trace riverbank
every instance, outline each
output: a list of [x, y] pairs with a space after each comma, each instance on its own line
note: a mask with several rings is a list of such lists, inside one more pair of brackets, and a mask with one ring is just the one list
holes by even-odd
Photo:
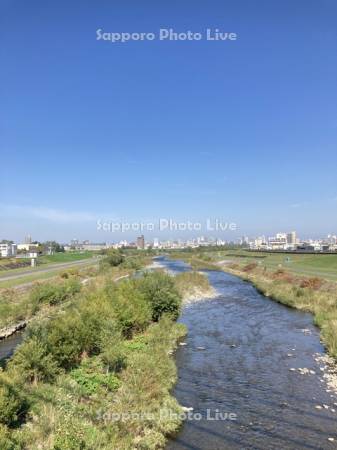
[[295, 309], [312, 313], [314, 319], [314, 323], [320, 330], [320, 334], [322, 342], [326, 349], [328, 354], [315, 360], [321, 364], [320, 369], [324, 380], [331, 391], [337, 393], [337, 290], [335, 284], [319, 278], [298, 277], [288, 273], [284, 269], [279, 269], [275, 271], [268, 271], [257, 264], [253, 263], [247, 265], [229, 264], [227, 263], [221, 268], [226, 272], [230, 273], [252, 284], [261, 294], [270, 299]]
[[194, 267], [207, 269], [211, 266], [217, 265], [217, 270], [222, 270], [251, 283], [261, 294], [270, 299], [287, 306], [313, 314], [315, 325], [319, 327], [322, 341], [328, 353], [326, 363], [322, 367], [322, 371], [326, 371], [325, 378], [330, 380], [331, 387], [337, 392], [337, 284], [318, 277], [304, 277], [288, 272], [282, 268], [269, 268], [254, 261], [249, 263], [228, 260], [224, 261], [218, 261], [209, 254], [205, 261], [196, 254], [177, 253], [174, 258], [180, 258]]
[[[81, 293], [70, 298], [68, 304], [62, 304], [64, 313], [40, 320], [29, 326], [26, 339], [17, 349], [4, 370], [0, 374], [0, 449], [16, 449], [93, 449], [140, 448], [154, 449], [164, 447], [167, 437], [177, 432], [181, 424], [183, 410], [171, 394], [171, 390], [177, 378], [173, 353], [179, 341], [186, 333], [185, 327], [174, 320], [178, 317], [182, 300], [173, 277], [162, 272], [148, 273], [134, 279], [122, 279], [116, 284], [110, 269], [81, 288]], [[53, 302], [60, 288], [55, 285], [53, 291], [41, 284], [43, 298]]]
[[[187, 420], [176, 438], [168, 444], [167, 450], [179, 450], [183, 448], [227, 448], [238, 450], [245, 448], [284, 448], [295, 450], [302, 448], [315, 448], [334, 449], [336, 440], [337, 397], [327, 383], [324, 348], [319, 339], [319, 330], [312, 324], [312, 315], [285, 307], [277, 302], [269, 301], [251, 285], [237, 276], [218, 270], [207, 272], [208, 279], [218, 292], [217, 298], [212, 301], [196, 302], [183, 309], [179, 320], [188, 327], [189, 333], [176, 355], [179, 378], [174, 393], [180, 404], [184, 405], [201, 418], [198, 422]], [[207, 420], [215, 411], [236, 414], [237, 421]], [[166, 263], [169, 270], [176, 273], [188, 270], [187, 266], [179, 261], [173, 260]]]

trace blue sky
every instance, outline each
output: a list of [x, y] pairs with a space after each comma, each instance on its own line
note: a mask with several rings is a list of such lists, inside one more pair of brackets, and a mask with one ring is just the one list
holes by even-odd
[[[27, 233], [40, 240], [54, 238], [64, 242], [73, 237], [110, 242], [122, 236], [96, 232], [96, 220], [154, 221], [161, 217], [202, 221], [209, 217], [237, 223], [240, 235], [271, 234], [278, 231], [295, 229], [303, 236], [318, 236], [337, 231], [337, 188], [336, 177], [337, 155], [337, 3], [333, 0], [248, 0], [122, 1], [80, 1], [0, 0], [0, 143], [2, 171], [0, 181], [0, 237], [21, 240]], [[157, 32], [161, 28], [172, 28], [180, 32], [190, 30], [203, 33], [208, 28], [238, 33], [238, 41], [228, 42], [193, 41], [187, 42], [158, 41], [115, 44], [95, 40], [98, 27], [109, 32]]]

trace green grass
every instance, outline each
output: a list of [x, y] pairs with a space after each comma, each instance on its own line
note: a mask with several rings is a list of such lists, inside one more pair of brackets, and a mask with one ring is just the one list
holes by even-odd
[[93, 257], [95, 254], [94, 252], [86, 251], [84, 252], [72, 252], [56, 253], [52, 255], [45, 255], [38, 258], [38, 263], [63, 263], [75, 261], [82, 260]]
[[[69, 268], [61, 268], [57, 269], [46, 272], [42, 272], [21, 277], [10, 280], [1, 281], [1, 276], [0, 279], [0, 288], [11, 288], [30, 283], [37, 281], [42, 281], [50, 278], [57, 277], [61, 273], [67, 270], [71, 270], [70, 266]], [[99, 261], [88, 261], [88, 263], [84, 263], [79, 267], [83, 268], [97, 263]], [[74, 266], [75, 269], [78, 266]]]
[[280, 266], [290, 272], [301, 274], [308, 276], [318, 276], [333, 281], [337, 281], [337, 254], [328, 255], [312, 254], [308, 255], [302, 254], [290, 254], [270, 253], [252, 252], [240, 250], [232, 250], [230, 251], [220, 251], [206, 253], [214, 261], [229, 260], [240, 263], [247, 264], [255, 260], [260, 265], [268, 269], [279, 268]]
[[0, 278], [0, 289], [2, 288], [6, 289], [15, 287], [26, 284], [36, 281], [44, 280], [55, 277], [61, 272], [58, 270], [55, 271], [47, 272], [36, 274], [29, 275], [15, 279], [11, 280], [3, 281], [2, 282]]

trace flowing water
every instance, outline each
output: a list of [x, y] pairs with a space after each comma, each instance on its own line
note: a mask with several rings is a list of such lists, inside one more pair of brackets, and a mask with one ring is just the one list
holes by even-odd
[[0, 341], [0, 366], [3, 365], [4, 361], [12, 356], [13, 353], [16, 347], [22, 342], [23, 336], [24, 331], [20, 331], [7, 338]]
[[[330, 410], [337, 408], [337, 397], [328, 392], [319, 365], [314, 358], [315, 353], [324, 354], [324, 348], [320, 342], [318, 329], [312, 325], [312, 315], [288, 308], [270, 300], [258, 293], [254, 287], [238, 278], [219, 271], [206, 271], [210, 281], [219, 294], [216, 298], [193, 303], [185, 307], [179, 320], [189, 327], [185, 346], [180, 346], [176, 355], [179, 379], [173, 393], [181, 404], [193, 408], [192, 418], [185, 421], [180, 433], [168, 443], [167, 450], [186, 449], [194, 450], [241, 449], [330, 449], [337, 447], [337, 414]], [[168, 270], [176, 273], [190, 269], [182, 262], [163, 259], [159, 262]], [[301, 368], [312, 369], [316, 374], [303, 375], [289, 368]], [[230, 420], [226, 413], [236, 414], [236, 420]], [[222, 415], [221, 420], [206, 420], [216, 418], [217, 413]], [[315, 409], [318, 404], [323, 409]], [[324, 403], [329, 409], [323, 408]]]

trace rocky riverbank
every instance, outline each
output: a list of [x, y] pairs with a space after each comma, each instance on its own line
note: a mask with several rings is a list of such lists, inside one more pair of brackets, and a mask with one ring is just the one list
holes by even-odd
[[24, 320], [19, 322], [18, 323], [1, 329], [0, 332], [0, 340], [3, 340], [11, 336], [17, 332], [23, 330], [28, 324], [28, 320]]
[[210, 285], [208, 289], [203, 289], [196, 286], [194, 287], [192, 286], [189, 290], [184, 293], [183, 298], [183, 305], [186, 305], [200, 301], [209, 300], [214, 298], [218, 296], [218, 292], [211, 286]]

